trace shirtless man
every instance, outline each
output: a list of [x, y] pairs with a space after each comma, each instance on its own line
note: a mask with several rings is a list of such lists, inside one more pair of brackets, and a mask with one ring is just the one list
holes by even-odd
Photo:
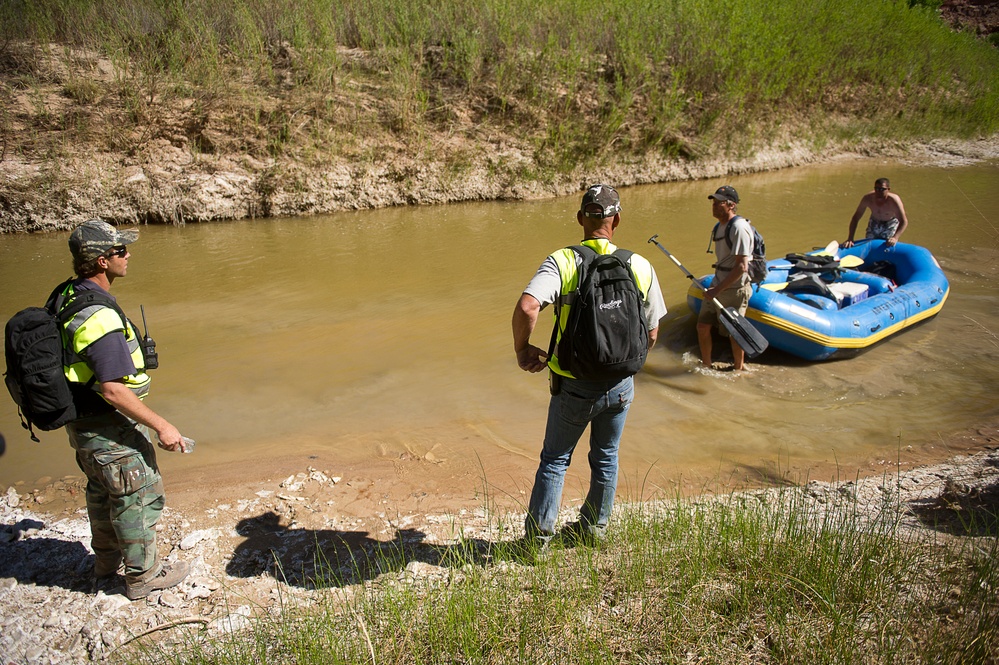
[[866, 232], [866, 239], [878, 238], [887, 240], [887, 245], [892, 246], [898, 241], [908, 224], [903, 204], [899, 196], [890, 192], [889, 180], [885, 178], [876, 179], [874, 190], [863, 196], [850, 222], [848, 238], [841, 246], [845, 248], [853, 247], [854, 237], [858, 223], [866, 208], [871, 210], [871, 215]]

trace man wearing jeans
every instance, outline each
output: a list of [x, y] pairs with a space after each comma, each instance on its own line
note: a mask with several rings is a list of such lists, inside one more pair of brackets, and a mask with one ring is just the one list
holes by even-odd
[[[604, 534], [611, 514], [617, 482], [619, 443], [634, 392], [633, 376], [609, 381], [585, 381], [560, 368], [557, 357], [548, 357], [548, 352], [529, 343], [540, 310], [574, 292], [578, 283], [578, 270], [581, 260], [571, 248], [564, 248], [548, 256], [522, 294], [514, 311], [512, 324], [515, 350], [520, 368], [533, 374], [549, 367], [552, 391], [541, 458], [524, 525], [528, 541], [546, 544], [554, 534], [566, 472], [576, 445], [586, 427], [590, 426], [590, 451], [588, 457], [591, 474], [589, 490], [580, 512], [578, 534], [587, 540], [600, 539]], [[585, 192], [576, 219], [585, 232], [582, 244], [601, 254], [609, 254], [617, 249], [610, 241], [620, 222], [620, 200], [617, 192], [607, 185], [594, 185]], [[649, 328], [649, 349], [655, 344], [659, 319], [666, 314], [666, 308], [654, 269], [645, 258], [633, 253], [630, 266], [643, 301], [644, 314]], [[564, 326], [565, 317], [559, 317], [555, 324]]]

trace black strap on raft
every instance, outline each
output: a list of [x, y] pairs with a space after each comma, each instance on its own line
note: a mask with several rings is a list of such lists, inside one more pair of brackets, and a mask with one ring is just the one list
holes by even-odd
[[828, 286], [821, 276], [811, 272], [802, 272], [789, 277], [787, 285], [783, 290], [788, 293], [810, 293], [831, 298], [835, 300], [835, 295]]
[[784, 258], [792, 264], [789, 274], [793, 275], [803, 273], [818, 273], [826, 282], [831, 282], [841, 275], [842, 270], [839, 259], [828, 255], [815, 255], [790, 253]]

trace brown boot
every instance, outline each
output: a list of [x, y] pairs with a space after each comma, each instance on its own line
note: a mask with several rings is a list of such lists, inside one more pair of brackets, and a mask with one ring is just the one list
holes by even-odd
[[188, 562], [181, 561], [170, 565], [164, 565], [159, 574], [143, 583], [136, 584], [126, 583], [126, 595], [131, 601], [144, 598], [154, 591], [173, 587], [185, 579], [191, 571]]

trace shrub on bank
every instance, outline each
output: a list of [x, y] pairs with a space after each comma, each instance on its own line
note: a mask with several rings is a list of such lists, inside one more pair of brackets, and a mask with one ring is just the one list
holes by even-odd
[[[385, 1], [339, 0], [160, 0], [10, 0], [0, 5], [0, 61], [13, 77], [10, 86], [30, 91], [57, 76], [71, 105], [55, 109], [40, 103], [24, 117], [0, 116], [7, 150], [36, 151], [55, 142], [51, 135], [99, 139], [108, 150], [130, 152], [155, 135], [185, 134], [196, 151], [246, 153], [318, 163], [333, 156], [374, 160], [386, 156], [371, 145], [390, 137], [412, 153], [431, 148], [431, 138], [447, 131], [514, 136], [530, 145], [540, 169], [566, 172], [580, 164], [651, 151], [686, 159], [739, 151], [791, 134], [821, 140], [874, 134], [890, 138], [990, 134], [999, 130], [999, 54], [985, 43], [947, 29], [933, 10], [913, 2], [846, 0], [770, 3], [747, 0], [563, 0], [541, 4], [528, 0]], [[47, 52], [23, 48], [25, 41], [66, 47]], [[456, 148], [444, 156], [459, 169], [467, 157]]]

